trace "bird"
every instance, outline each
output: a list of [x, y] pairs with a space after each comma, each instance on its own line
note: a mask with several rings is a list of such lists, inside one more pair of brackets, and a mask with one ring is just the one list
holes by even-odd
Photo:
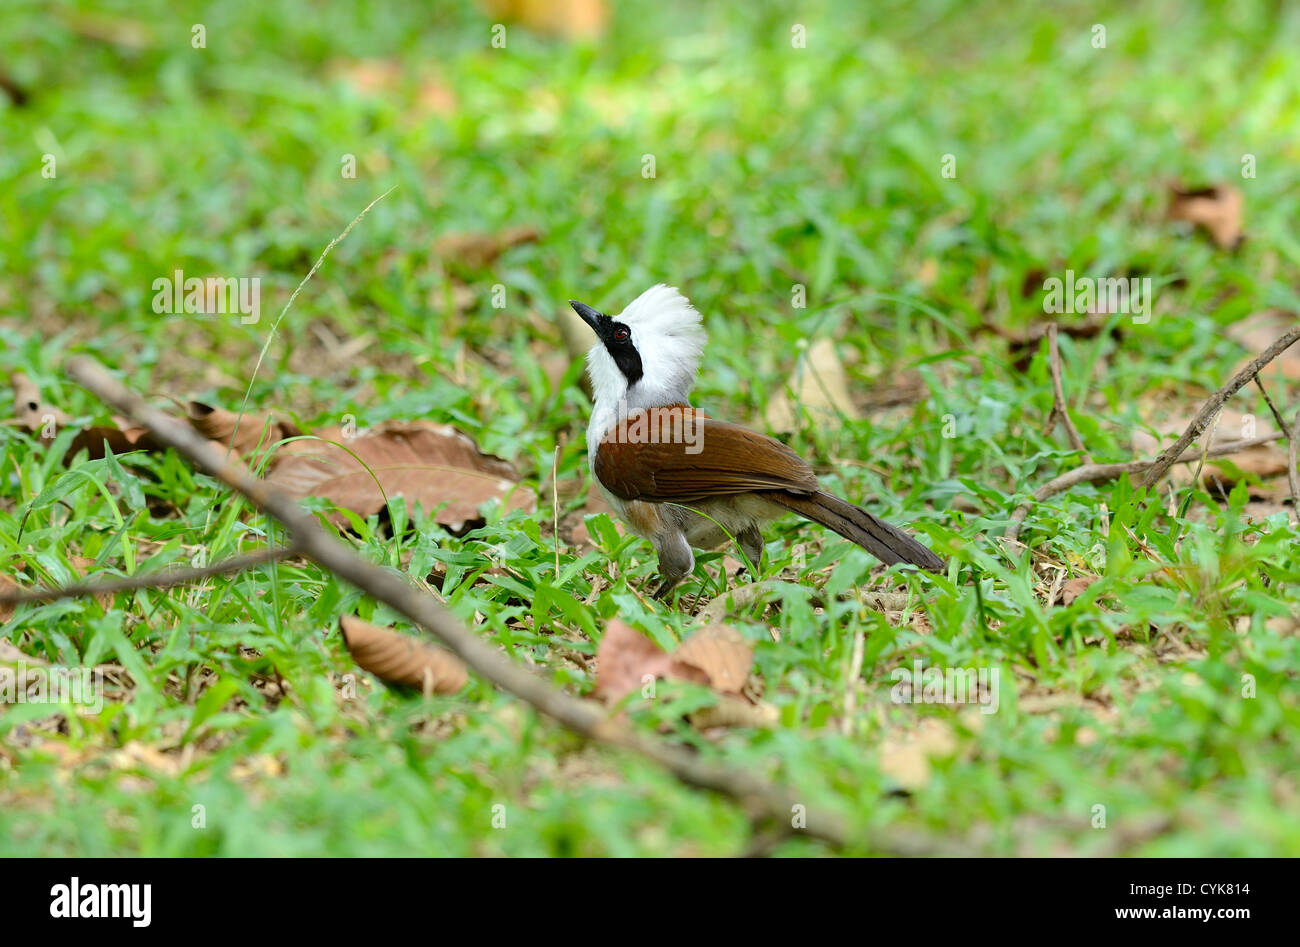
[[661, 600], [695, 567], [694, 549], [715, 549], [735, 539], [752, 569], [758, 570], [763, 549], [762, 526], [792, 512], [820, 524], [864, 548], [885, 564], [908, 563], [933, 573], [945, 570], [945, 560], [902, 530], [822, 489], [812, 467], [787, 445], [767, 435], [710, 416], [689, 404], [707, 337], [698, 310], [674, 287], [661, 283], [645, 291], [616, 316], [571, 299], [570, 306], [597, 336], [586, 356], [593, 406], [587, 430], [589, 468], [605, 500], [634, 534], [650, 541], [657, 553], [660, 584], [653, 597]]

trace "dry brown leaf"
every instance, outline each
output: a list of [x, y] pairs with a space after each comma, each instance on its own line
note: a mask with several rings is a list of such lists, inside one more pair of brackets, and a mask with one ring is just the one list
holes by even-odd
[[692, 726], [702, 730], [714, 727], [739, 727], [770, 728], [775, 726], [780, 718], [779, 710], [773, 705], [764, 701], [753, 703], [738, 697], [722, 696], [715, 705], [702, 708], [690, 714], [688, 719]]
[[14, 393], [14, 407], [15, 415], [24, 429], [30, 433], [41, 433], [43, 441], [50, 442], [58, 426], [66, 425], [70, 419], [64, 412], [43, 403], [39, 389], [31, 379], [23, 373], [17, 372], [10, 377]]
[[236, 412], [214, 407], [198, 401], [189, 401], [186, 406], [187, 417], [192, 427], [202, 435], [220, 444], [222, 448], [231, 448], [243, 457], [258, 449], [265, 450], [283, 439], [300, 436], [303, 432], [291, 422], [264, 415], [247, 413], [241, 417]]
[[1177, 186], [1171, 187], [1169, 218], [1176, 220], [1182, 220], [1205, 229], [1220, 248], [1229, 249], [1236, 247], [1241, 241], [1243, 234], [1243, 196], [1240, 190], [1228, 183], [1186, 190]]
[[[769, 402], [765, 415], [766, 422], [771, 430], [784, 433], [796, 430], [801, 425], [804, 411], [813, 423], [839, 421], [842, 415], [851, 419], [859, 418], [859, 414], [849, 393], [847, 374], [839, 357], [835, 344], [831, 339], [823, 337], [816, 340], [799, 360], [787, 384]], [[793, 401], [787, 389], [793, 393]]]
[[158, 451], [163, 449], [163, 445], [156, 441], [146, 428], [138, 427], [122, 428], [127, 423], [124, 418], [113, 417], [117, 427], [97, 426], [84, 429], [74, 437], [65, 456], [70, 459], [82, 449], [86, 449], [90, 460], [100, 459], [105, 456], [105, 444], [116, 455], [138, 450], [149, 451]]
[[[13, 617], [16, 607], [14, 603], [8, 602], [0, 602], [0, 624], [7, 622]], [[21, 591], [22, 587], [9, 576], [0, 574], [0, 591], [8, 592], [13, 591]], [[3, 648], [7, 643], [0, 640], [0, 659], [3, 659]]]
[[684, 640], [672, 654], [673, 663], [686, 665], [704, 672], [711, 687], [723, 693], [739, 694], [748, 677], [753, 658], [753, 648], [741, 634], [730, 626], [714, 624], [700, 629]]
[[932, 257], [927, 257], [917, 266], [914, 277], [921, 287], [927, 289], [933, 285], [938, 277], [940, 270], [938, 261]]
[[394, 61], [379, 59], [364, 59], [360, 60], [335, 61], [329, 64], [328, 71], [331, 75], [344, 79], [363, 95], [375, 96], [389, 91], [400, 82], [403, 74], [401, 65]]
[[[1265, 479], [1286, 474], [1288, 455], [1283, 441], [1258, 445], [1219, 459], [1207, 459], [1201, 474], [1202, 485], [1216, 482], [1234, 484], [1238, 478], [1233, 469]], [[1251, 437], [1264, 436], [1277, 432], [1277, 427], [1270, 414], [1249, 416], [1235, 411], [1224, 409], [1214, 430], [1211, 447]], [[1135, 430], [1131, 442], [1138, 458], [1152, 458], [1180, 436], [1192, 420], [1190, 416], [1168, 418], [1154, 425], [1163, 437], [1157, 438], [1143, 430]], [[1168, 476], [1176, 485], [1190, 484], [1195, 471], [1195, 464], [1177, 464], [1170, 469]], [[1200, 450], [1203, 440], [1193, 443], [1192, 450]]]
[[696, 632], [669, 654], [648, 638], [619, 619], [614, 619], [606, 627], [597, 652], [597, 681], [594, 695], [610, 703], [616, 703], [656, 678], [684, 680], [707, 685], [719, 692], [720, 698], [716, 705], [690, 715], [691, 722], [701, 728], [713, 726], [771, 726], [776, 717], [775, 708], [738, 697], [748, 678], [752, 659], [752, 647], [737, 631], [725, 625], [710, 625]]
[[1277, 513], [1288, 513], [1296, 509], [1291, 493], [1288, 477], [1282, 476], [1260, 484], [1252, 484], [1249, 489], [1250, 498], [1242, 509], [1241, 513], [1244, 523], [1260, 522]]
[[928, 759], [923, 749], [917, 743], [894, 739], [886, 739], [879, 745], [879, 764], [882, 771], [889, 776], [903, 788], [912, 791], [922, 789], [929, 780], [930, 770]]
[[176, 776], [182, 769], [181, 756], [177, 753], [167, 754], [154, 747], [137, 741], [133, 741], [112, 752], [107, 757], [109, 765], [115, 770], [129, 770], [144, 769]]
[[5, 92], [15, 107], [23, 107], [30, 99], [30, 94], [26, 88], [6, 73], [0, 71], [0, 92]]
[[927, 717], [920, 720], [914, 729], [905, 733], [892, 734], [881, 741], [879, 753], [880, 768], [907, 790], [919, 790], [928, 782], [930, 774], [929, 759], [953, 755], [957, 748], [957, 738], [951, 725], [938, 717]]
[[[77, 555], [69, 556], [73, 577], [69, 583], [85, 580], [89, 569], [96, 563], [93, 558]], [[26, 588], [6, 575], [0, 575], [0, 591], [30, 591]], [[0, 623], [7, 621], [14, 615], [15, 603], [0, 603]], [[114, 598], [112, 592], [101, 592], [94, 597], [105, 609], [111, 608]], [[17, 571], [23, 571], [26, 567], [25, 560], [17, 560], [11, 565]]]
[[66, 11], [58, 14], [65, 26], [81, 38], [101, 42], [131, 50], [141, 50], [153, 47], [155, 42], [151, 28], [142, 21], [91, 13]]
[[[669, 677], [673, 663], [668, 653], [648, 638], [621, 620], [615, 619], [606, 625], [597, 652], [597, 679], [594, 695], [610, 703], [616, 703], [625, 696], [643, 687], [647, 679]], [[697, 671], [694, 678], [698, 683], [705, 683], [705, 673]]]
[[540, 231], [531, 226], [520, 226], [506, 229], [496, 233], [469, 233], [445, 235], [434, 244], [434, 254], [444, 261], [456, 263], [473, 268], [482, 268], [491, 264], [504, 252], [512, 247], [540, 239]]
[[[80, 555], [71, 555], [70, 560], [76, 580], [82, 580], [86, 579], [88, 572], [95, 564], [95, 559]], [[101, 592], [94, 597], [105, 609], [111, 608], [114, 600], [114, 594], [110, 592]]]
[[[1226, 334], [1245, 348], [1248, 353], [1234, 369], [1234, 373], [1241, 370], [1280, 337], [1296, 326], [1300, 319], [1295, 313], [1276, 308], [1255, 313], [1227, 328]], [[1261, 381], [1267, 382], [1279, 375], [1287, 381], [1300, 381], [1300, 345], [1292, 345], [1259, 372]]]
[[420, 690], [426, 693], [455, 694], [463, 688], [468, 678], [466, 668], [458, 658], [443, 649], [388, 628], [377, 626], [353, 616], [340, 616], [339, 627], [348, 649], [358, 666], [386, 681]]
[[[21, 424], [29, 433], [40, 434], [42, 442], [49, 444], [59, 428], [68, 425], [72, 419], [65, 412], [44, 403], [36, 386], [24, 373], [16, 373], [10, 377], [15, 396], [15, 414]], [[66, 456], [70, 460], [82, 447], [88, 451], [91, 460], [104, 457], [104, 443], [107, 442], [115, 455], [135, 450], [158, 450], [159, 446], [143, 427], [126, 428], [127, 421], [114, 417], [114, 427], [100, 426], [83, 429], [73, 438]]]
[[1069, 606], [1081, 596], [1088, 587], [1098, 581], [1099, 576], [1080, 576], [1067, 580], [1063, 585], [1059, 596], [1061, 603], [1065, 606]]
[[561, 36], [569, 39], [594, 38], [602, 34], [608, 21], [609, 12], [607, 0], [480, 0], [487, 13], [499, 21], [516, 22], [534, 31]]
[[[29, 666], [38, 667], [48, 666], [48, 662], [42, 659], [27, 655], [9, 642], [0, 640], [0, 664], [12, 664], [23, 663]], [[0, 585], [4, 584], [6, 577], [0, 576]], [[17, 588], [11, 581], [10, 587]]]
[[[507, 509], [535, 510], [536, 498], [532, 491], [520, 485], [512, 465], [500, 458], [483, 453], [469, 437], [450, 426], [424, 422], [390, 421], [368, 432], [351, 435], [336, 427], [319, 432], [319, 439], [304, 439], [286, 444], [273, 458], [274, 466], [267, 479], [294, 498], [322, 497], [365, 518], [385, 508], [385, 498], [400, 496], [430, 512], [440, 507], [435, 520], [457, 532], [483, 522], [479, 508], [489, 500], [499, 499]], [[342, 526], [346, 518], [337, 513], [331, 520]]]
[[[562, 536], [566, 536], [571, 546], [580, 547], [594, 547], [585, 517], [602, 513], [613, 513], [593, 479], [589, 484], [584, 507], [565, 515], [560, 524]], [[547, 495], [544, 489], [543, 498]], [[561, 495], [561, 503], [565, 499]]]
[[[381, 59], [332, 61], [327, 68], [331, 75], [342, 79], [353, 86], [361, 95], [373, 98], [389, 98], [398, 92], [409, 75], [402, 63]], [[422, 68], [414, 78], [418, 88], [414, 101], [414, 108], [401, 110], [415, 117], [429, 114], [450, 115], [455, 113], [458, 104], [454, 91], [436, 76], [430, 68]]]

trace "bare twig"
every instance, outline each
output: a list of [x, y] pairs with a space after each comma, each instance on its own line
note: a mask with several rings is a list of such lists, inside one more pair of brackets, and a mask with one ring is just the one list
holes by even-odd
[[[1054, 478], [1034, 492], [1031, 503], [1022, 504], [1012, 514], [1003, 539], [1015, 541], [1032, 505], [1083, 482], [1105, 482], [1127, 474], [1141, 474], [1140, 487], [1149, 487], [1163, 477], [1173, 464], [1204, 460], [1211, 457], [1223, 456], [1286, 437], [1284, 423], [1281, 432], [1272, 435], [1235, 441], [1212, 447], [1208, 443], [1203, 451], [1188, 451], [1189, 445], [1202, 435], [1229, 397], [1257, 376], [1260, 370], [1300, 338], [1300, 325], [1284, 334], [1208, 399], [1175, 444], [1163, 451], [1152, 461], [1136, 461], [1112, 464], [1087, 464]], [[1300, 504], [1300, 490], [1296, 489], [1294, 466], [1292, 462], [1292, 489]], [[1295, 457], [1295, 436], [1291, 436], [1291, 455]], [[1062, 401], [1053, 369], [1058, 402]], [[1053, 327], [1049, 327], [1049, 337], [1054, 337]]]
[[1057, 335], [1057, 325], [1053, 322], [1047, 326], [1047, 336], [1049, 343], [1049, 359], [1053, 388], [1053, 407], [1047, 422], [1045, 434], [1049, 434], [1059, 420], [1065, 428], [1069, 441], [1074, 450], [1080, 452], [1088, 463], [1092, 463], [1092, 459], [1070, 417], [1063, 392], [1061, 359]]
[[1145, 472], [1140, 483], [1140, 487], [1149, 487], [1158, 481], [1183, 454], [1192, 442], [1201, 435], [1229, 397], [1253, 379], [1263, 367], [1300, 338], [1300, 326], [1296, 326], [1279, 338], [1259, 356], [1237, 373], [1205, 403], [1176, 443], [1161, 453], [1151, 464]]
[[[1038, 503], [1082, 483], [1094, 483], [1111, 481], [1127, 474], [1137, 474], [1149, 469], [1155, 461], [1141, 460], [1103, 464], [1087, 464], [1066, 472], [1039, 487], [1032, 495], [1032, 503], [1023, 504], [1014, 511], [1003, 539], [1016, 540], [1021, 526], [1034, 503]], [[1173, 463], [1192, 463], [1202, 459], [1230, 455], [1250, 448], [1282, 439], [1284, 434], [1276, 432], [1268, 435], [1228, 442], [1212, 447], [1207, 451], [1190, 450], [1178, 457]]]
[[1280, 412], [1273, 402], [1260, 378], [1257, 374], [1253, 380], [1255, 384], [1259, 389], [1267, 404], [1280, 430], [1287, 432], [1288, 428]]
[[112, 578], [104, 581], [75, 583], [67, 586], [29, 590], [16, 589], [0, 590], [0, 603], [47, 602], [65, 598], [84, 597], [113, 594], [119, 591], [150, 588], [164, 589], [196, 582], [213, 576], [240, 572], [266, 563], [283, 559], [296, 554], [297, 550], [292, 545], [264, 550], [231, 558], [202, 568], [188, 568], [168, 571], [160, 570], [149, 571], [130, 576]]
[[1300, 442], [1300, 412], [1298, 412], [1289, 436], [1288, 475], [1289, 484], [1292, 495], [1295, 514], [1300, 518], [1300, 482], [1297, 478], [1298, 446]]
[[[731, 797], [753, 812], [788, 823], [798, 801], [792, 794], [750, 772], [710, 762], [659, 739], [642, 735], [595, 703], [573, 698], [516, 664], [473, 633], [430, 596], [394, 574], [364, 561], [322, 528], [315, 517], [284, 494], [229, 461], [197, 433], [154, 408], [116, 381], [94, 360], [81, 355], [67, 362], [68, 375], [202, 469], [239, 493], [283, 524], [301, 554], [428, 630], [478, 674], [572, 730], [588, 738], [643, 755], [670, 770], [681, 782]], [[889, 853], [914, 855], [962, 853], [964, 847], [927, 835], [892, 832], [886, 837], [870, 833], [854, 840], [868, 848]], [[834, 813], [810, 813], [804, 832], [839, 847], [851, 841], [845, 827]]]

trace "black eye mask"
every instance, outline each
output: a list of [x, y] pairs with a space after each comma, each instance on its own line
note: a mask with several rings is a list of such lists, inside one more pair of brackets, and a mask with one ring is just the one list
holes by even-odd
[[638, 351], [631, 341], [631, 333], [626, 325], [606, 317], [607, 325], [602, 325], [601, 339], [620, 370], [628, 380], [629, 388], [643, 376], [642, 362]]
[[639, 353], [631, 340], [631, 332], [628, 326], [580, 302], [570, 301], [570, 304], [579, 315], [594, 331], [626, 378], [630, 387], [643, 377], [643, 367]]

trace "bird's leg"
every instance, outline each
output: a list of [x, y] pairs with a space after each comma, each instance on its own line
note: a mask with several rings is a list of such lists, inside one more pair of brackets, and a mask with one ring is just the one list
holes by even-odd
[[653, 599], [660, 600], [664, 599], [680, 580], [680, 577], [669, 577], [663, 579], [659, 586], [653, 595]]
[[659, 571], [662, 581], [654, 596], [657, 600], [664, 598], [672, 588], [694, 569], [694, 555], [684, 533], [679, 529], [661, 537], [655, 542], [659, 555]]
[[761, 560], [763, 549], [763, 540], [761, 532], [756, 525], [751, 525], [740, 531], [736, 537], [742, 551], [748, 562], [742, 567], [741, 572], [750, 572], [750, 564], [752, 564], [752, 572], [751, 577], [754, 582], [759, 581], [761, 569]]

